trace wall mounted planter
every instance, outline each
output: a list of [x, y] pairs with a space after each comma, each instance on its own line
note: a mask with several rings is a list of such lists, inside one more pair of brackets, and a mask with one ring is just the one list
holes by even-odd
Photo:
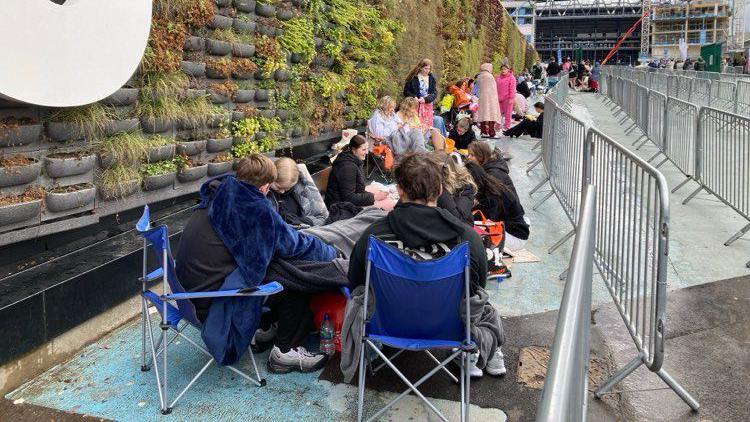
[[294, 13], [292, 10], [288, 9], [281, 9], [277, 11], [277, 18], [283, 21], [287, 21], [293, 18], [294, 17]]
[[226, 7], [230, 5], [231, 4], [231, 0], [215, 0], [216, 5], [220, 7]]
[[255, 90], [237, 90], [233, 96], [233, 101], [236, 103], [247, 103], [253, 100], [255, 96]]
[[260, 109], [262, 110], [258, 110], [259, 114], [263, 117], [267, 119], [271, 119], [272, 118], [276, 115], [275, 110], [269, 109]]
[[52, 154], [44, 158], [45, 166], [45, 171], [48, 177], [55, 178], [78, 175], [87, 173], [93, 169], [96, 157], [94, 154], [90, 154], [82, 156], [73, 156], [66, 154]]
[[238, 11], [246, 13], [250, 13], [255, 11], [256, 4], [256, 0], [233, 0], [233, 5]]
[[274, 74], [274, 78], [276, 81], [283, 82], [288, 81], [290, 77], [290, 73], [286, 70], [282, 69], [277, 69]]
[[226, 29], [232, 27], [233, 18], [221, 15], [214, 15], [214, 16], [207, 26], [213, 29]]
[[32, 201], [4, 206], [0, 206], [0, 227], [8, 226], [24, 222], [39, 217], [41, 213], [41, 209], [42, 199]]
[[254, 139], [257, 140], [261, 140], [265, 138], [266, 138], [267, 135], [265, 131], [257, 131], [254, 135]]
[[232, 50], [231, 44], [227, 42], [209, 39], [205, 39], [205, 44], [207, 52], [212, 55], [221, 56], [225, 56], [230, 54]]
[[258, 33], [268, 36], [272, 36], [272, 37], [276, 35], [276, 28], [270, 25], [258, 24], [256, 29]]
[[41, 162], [33, 158], [27, 165], [7, 167], [0, 167], [0, 187], [16, 186], [28, 184], [36, 180], [39, 176], [41, 172]]
[[185, 183], [192, 182], [201, 179], [207, 175], [207, 170], [208, 166], [205, 164], [193, 167], [185, 168], [178, 172], [177, 178], [180, 182]]
[[229, 78], [230, 74], [223, 73], [223, 70], [221, 70], [215, 69], [211, 67], [206, 67], [205, 72], [206, 76], [209, 78], [214, 79], [218, 79], [223, 80]]
[[274, 17], [276, 13], [276, 7], [272, 5], [268, 4], [258, 3], [256, 1], [255, 12], [257, 15], [269, 18]]
[[152, 191], [162, 189], [173, 185], [175, 181], [176, 177], [176, 172], [172, 172], [164, 174], [149, 176], [145, 176], [143, 179], [143, 187], [144, 191]]
[[233, 122], [242, 120], [245, 116], [244, 112], [238, 111], [233, 111], [231, 115], [231, 121]]
[[219, 139], [212, 138], [207, 140], [206, 149], [209, 153], [213, 153], [222, 152], [227, 150], [231, 148], [232, 144], [232, 137], [228, 137], [226, 138], [217, 138]]
[[255, 92], [255, 101], [266, 102], [270, 100], [273, 91], [272, 90], [262, 89], [256, 89]]
[[242, 80], [246, 80], [253, 79], [254, 77], [254, 72], [246, 72], [244, 73], [236, 71], [232, 71], [232, 77], [235, 79]]
[[252, 21], [245, 21], [235, 18], [232, 26], [234, 30], [242, 32], [250, 33], [254, 33], [257, 27], [256, 22]]
[[206, 149], [207, 140], [196, 140], [198, 141], [177, 142], [177, 153], [184, 155], [191, 156], [199, 154]]
[[214, 104], [223, 104], [228, 103], [230, 99], [229, 95], [223, 92], [218, 92], [210, 90], [209, 91], [209, 100]]
[[175, 129], [176, 123], [174, 120], [168, 119], [141, 118], [141, 122], [142, 130], [147, 133], [161, 133]]
[[233, 167], [233, 161], [227, 161], [223, 162], [209, 162], [207, 169], [207, 175], [212, 177], [231, 172]]
[[199, 51], [203, 50], [205, 46], [205, 40], [201, 37], [193, 36], [189, 36], [185, 41], [184, 46], [184, 50], [189, 51]]
[[76, 127], [73, 124], [65, 122], [47, 122], [47, 134], [54, 142], [64, 142], [70, 140], [77, 140], [83, 138], [84, 134]]
[[41, 134], [42, 126], [41, 124], [32, 124], [30, 125], [21, 125], [15, 128], [0, 129], [0, 147], [21, 146], [30, 144], [39, 139]]
[[185, 91], [185, 96], [188, 98], [196, 98], [208, 95], [205, 89], [189, 89]]
[[259, 69], [254, 72], [254, 76], [256, 80], [261, 81], [265, 80], [270, 79], [272, 75], [265, 73], [263, 70]]
[[105, 188], [100, 186], [98, 190], [101, 198], [106, 201], [121, 199], [132, 195], [139, 190], [140, 181], [136, 180], [129, 181], [124, 181], [120, 183], [121, 184], [110, 189]]
[[147, 151], [147, 161], [151, 163], [156, 162], [172, 159], [174, 156], [176, 147], [173, 143], [169, 145], [166, 145], [152, 148]]
[[102, 103], [106, 105], [119, 107], [124, 106], [129, 106], [133, 104], [137, 101], [139, 92], [138, 88], [121, 88], [113, 94], [101, 101]]
[[206, 73], [206, 64], [204, 63], [185, 61], [181, 61], [180, 66], [181, 70], [186, 74], [190, 76], [197, 77], [203, 77]]
[[256, 50], [254, 44], [240, 44], [234, 43], [236, 44], [232, 44], [232, 52], [233, 56], [238, 57], [248, 58], [253, 56]]
[[132, 131], [138, 128], [140, 121], [136, 118], [127, 119], [114, 121], [109, 121], [104, 124], [104, 132], [106, 136], [112, 136], [118, 133]]
[[298, 53], [291, 53], [289, 56], [289, 61], [294, 64], [298, 64], [302, 62], [303, 58], [302, 54]]
[[279, 119], [281, 121], [286, 121], [288, 117], [288, 112], [287, 110], [283, 110], [279, 109], [281, 110], [276, 110], [276, 115]]
[[111, 167], [115, 164], [115, 160], [114, 159], [111, 155], [107, 154], [99, 154], [98, 156], [99, 166], [104, 169], [110, 168]]
[[87, 184], [75, 185], [70, 188], [77, 188], [69, 192], [58, 192], [50, 191], [46, 193], [45, 198], [46, 210], [53, 212], [62, 212], [89, 206], [95, 201], [96, 188], [92, 184], [86, 183]]

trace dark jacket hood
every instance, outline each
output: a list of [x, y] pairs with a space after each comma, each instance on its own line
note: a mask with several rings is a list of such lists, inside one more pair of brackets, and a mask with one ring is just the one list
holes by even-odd
[[335, 166], [339, 166], [346, 162], [351, 162], [359, 166], [363, 166], [363, 161], [356, 157], [353, 152], [347, 150], [340, 153], [337, 157], [332, 165]]
[[387, 220], [396, 238], [403, 241], [404, 245], [410, 248], [416, 248], [457, 239], [462, 235], [467, 226], [444, 209], [411, 203], [400, 203], [387, 215]]
[[489, 161], [485, 163], [482, 167], [487, 173], [492, 174], [496, 170], [500, 170], [509, 175], [509, 168], [507, 163], [504, 158], [500, 157], [497, 160]]

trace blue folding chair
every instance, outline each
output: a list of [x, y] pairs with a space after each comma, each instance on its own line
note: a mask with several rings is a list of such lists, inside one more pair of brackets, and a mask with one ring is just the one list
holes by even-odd
[[[416, 388], [440, 371], [446, 371], [454, 381], [459, 382], [444, 366], [460, 355], [461, 421], [468, 420], [468, 413], [470, 380], [468, 366], [470, 353], [476, 352], [476, 344], [472, 342], [470, 333], [469, 300], [469, 244], [465, 242], [456, 247], [447, 255], [438, 259], [426, 261], [417, 261], [391, 246], [371, 236], [369, 237], [362, 324], [363, 342], [359, 359], [358, 408], [357, 421], [362, 421], [366, 375], [365, 356], [369, 348], [384, 361], [374, 372], [384, 365], [390, 367], [409, 388], [368, 419], [374, 420], [412, 391], [445, 422], [445, 416]], [[413, 384], [394, 366], [393, 359], [404, 350], [425, 352], [438, 365]], [[375, 298], [375, 308], [370, 319], [366, 320], [368, 296], [371, 292]], [[431, 353], [431, 349], [453, 350], [442, 362]], [[383, 344], [400, 350], [389, 358], [380, 349], [377, 344]], [[461, 300], [465, 300], [465, 314], [461, 317]]]
[[[216, 291], [187, 293], [176, 277], [172, 255], [170, 249], [167, 227], [163, 225], [152, 228], [150, 224], [149, 208], [145, 205], [143, 214], [136, 226], [137, 231], [144, 237], [142, 289], [142, 371], [151, 370], [146, 361], [146, 337], [148, 336], [152, 361], [155, 371], [161, 410], [161, 414], [169, 414], [179, 400], [215, 360], [204, 346], [182, 333], [187, 326], [192, 326], [199, 331], [203, 328], [190, 299], [246, 296], [255, 300], [281, 292], [283, 288], [277, 281], [259, 286], [257, 290], [249, 293], [243, 293], [239, 290]], [[192, 379], [177, 395], [170, 404], [168, 398], [168, 347], [178, 336], [210, 358]], [[265, 385], [266, 381], [260, 377], [253, 352], [249, 351], [256, 377], [252, 377], [231, 365], [226, 367], [259, 387]], [[161, 316], [160, 326], [162, 333], [159, 339], [155, 342], [149, 310], [149, 306], [154, 306]], [[149, 243], [153, 249], [160, 267], [151, 272], [147, 272], [147, 248]], [[162, 279], [163, 294], [159, 294], [147, 289], [147, 283]], [[228, 277], [241, 276], [237, 270]], [[174, 334], [171, 339], [167, 339], [169, 330]], [[161, 355], [162, 361], [160, 369], [157, 361]]]

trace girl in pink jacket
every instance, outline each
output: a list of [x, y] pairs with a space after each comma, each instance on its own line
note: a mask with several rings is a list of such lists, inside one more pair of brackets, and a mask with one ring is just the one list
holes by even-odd
[[503, 65], [501, 68], [501, 73], [496, 78], [497, 92], [500, 110], [503, 120], [503, 129], [506, 130], [510, 128], [516, 92], [516, 80], [512, 73], [507, 65]]

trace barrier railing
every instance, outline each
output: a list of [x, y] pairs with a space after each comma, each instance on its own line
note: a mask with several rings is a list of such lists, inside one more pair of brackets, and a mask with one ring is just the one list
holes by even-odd
[[704, 106], [709, 105], [710, 101], [710, 97], [711, 87], [712, 81], [707, 79], [692, 78], [690, 86], [690, 93], [688, 101], [693, 103], [697, 105]]
[[[651, 90], [647, 92], [648, 103], [643, 109], [648, 115], [646, 127], [644, 131], [647, 136], [646, 143], [649, 139], [655, 143], [661, 153], [664, 153], [666, 149], [665, 140], [665, 130], [667, 107], [667, 97], [659, 92]], [[656, 157], [659, 153], [657, 153], [652, 159]]]
[[750, 116], [750, 81], [738, 81], [737, 84], [735, 100], [735, 113], [741, 115], [746, 116]]
[[[750, 220], [750, 119], [736, 114], [724, 112], [713, 108], [704, 107], [699, 111], [698, 126], [698, 132], [700, 143], [697, 149], [696, 181], [702, 185], [688, 197], [683, 203], [688, 203], [698, 193], [703, 190], [710, 192], [745, 218]], [[748, 232], [750, 228], [750, 222], [724, 243], [727, 247]]]
[[642, 159], [596, 129], [592, 128], [588, 131], [586, 151], [591, 154], [590, 163], [590, 183], [598, 188], [596, 210], [597, 232], [595, 246], [594, 261], [639, 352], [635, 358], [595, 391], [595, 396], [600, 398], [641, 365], [654, 372], [684, 401], [694, 410], [698, 410], [699, 403], [662, 368], [664, 355], [666, 284], [668, 258], [669, 210], [669, 194], [664, 176]]
[[559, 312], [543, 390], [536, 417], [537, 422], [584, 421], [586, 417], [589, 356], [590, 319], [593, 271], [594, 244], [596, 233], [596, 188], [588, 184], [583, 195], [578, 231], [569, 263], [569, 270]]
[[710, 106], [725, 111], [733, 112], [735, 108], [736, 84], [731, 82], [721, 81], [712, 81], [710, 88], [710, 94], [708, 104]]
[[[670, 97], [667, 101], [665, 148], [665, 156], [688, 178], [671, 191], [675, 192], [696, 175], [696, 156], [695, 152], [698, 145], [697, 123], [698, 119], [699, 107], [691, 103]], [[661, 167], [663, 161], [656, 166]]]

